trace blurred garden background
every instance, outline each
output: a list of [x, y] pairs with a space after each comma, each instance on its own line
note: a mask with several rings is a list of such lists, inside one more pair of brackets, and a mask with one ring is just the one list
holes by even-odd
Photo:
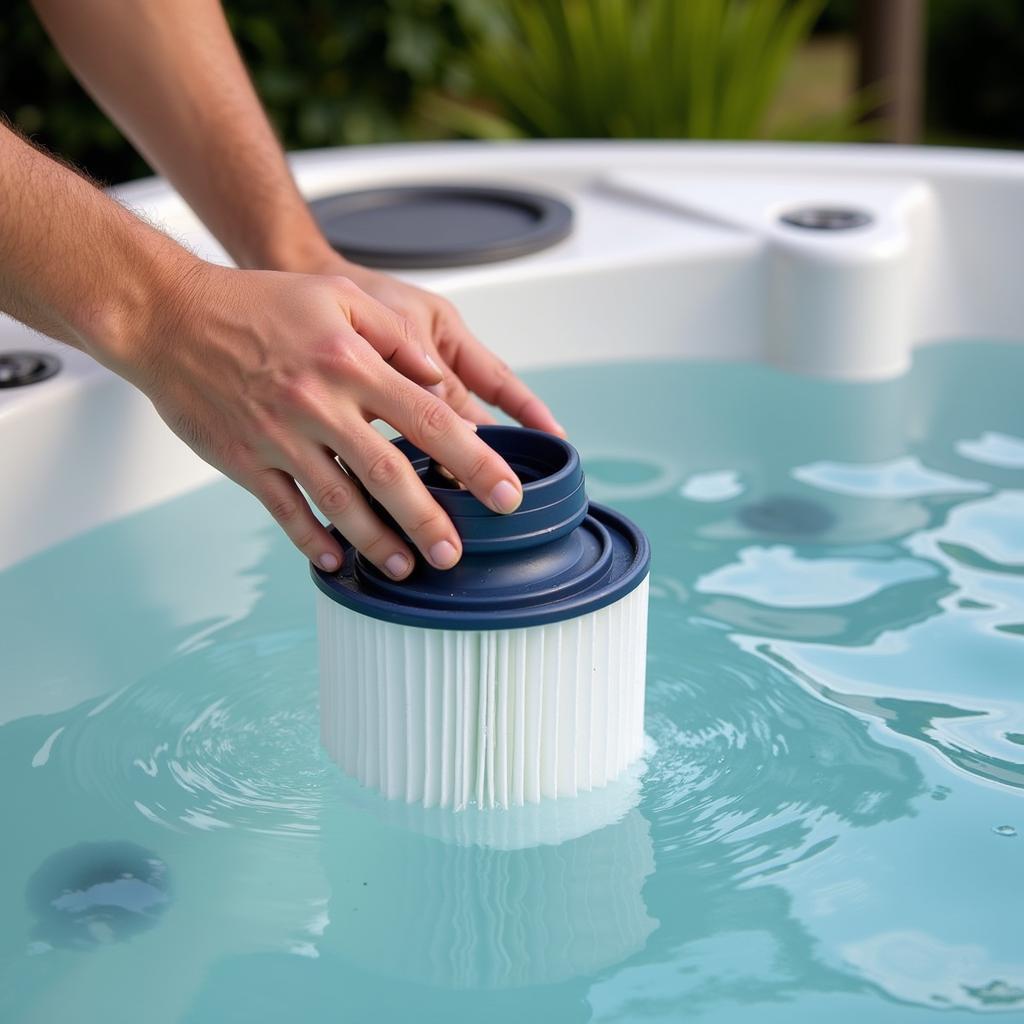
[[[1024, 4], [1020, 0], [672, 0], [266, 0], [226, 0], [225, 7], [262, 99], [287, 149], [437, 138], [608, 137], [819, 139], [1019, 147], [1024, 143]], [[145, 163], [80, 89], [48, 41], [27, 0], [9, 0], [0, 24], [0, 111], [22, 132], [108, 183], [149, 174]], [[903, 90], [902, 113], [890, 110], [895, 90]]]

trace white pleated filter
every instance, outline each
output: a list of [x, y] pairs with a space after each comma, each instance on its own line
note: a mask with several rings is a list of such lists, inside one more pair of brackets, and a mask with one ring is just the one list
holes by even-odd
[[585, 792], [612, 781], [643, 754], [648, 585], [648, 579], [613, 605], [564, 622], [509, 630], [437, 630], [389, 623], [356, 613], [317, 591], [321, 679], [320, 687], [321, 741], [329, 754], [345, 772], [392, 799], [459, 810], [470, 806], [507, 808]]

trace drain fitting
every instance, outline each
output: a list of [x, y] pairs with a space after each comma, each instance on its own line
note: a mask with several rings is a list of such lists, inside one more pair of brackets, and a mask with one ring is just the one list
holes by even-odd
[[872, 223], [873, 217], [864, 211], [848, 208], [803, 207], [784, 214], [779, 218], [783, 223], [800, 228], [816, 230], [845, 230], [865, 226]]
[[0, 389], [25, 386], [43, 381], [57, 374], [61, 368], [61, 362], [57, 357], [46, 353], [25, 351], [0, 352]]

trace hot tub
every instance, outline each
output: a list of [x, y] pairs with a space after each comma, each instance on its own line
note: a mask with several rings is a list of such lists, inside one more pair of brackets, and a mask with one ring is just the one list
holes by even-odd
[[[1014, 271], [1024, 220], [1024, 157], [961, 151], [753, 145], [555, 143], [389, 147], [297, 154], [292, 164], [305, 195], [412, 182], [487, 182], [548, 191], [573, 206], [573, 234], [543, 253], [471, 268], [410, 271], [407, 277], [450, 296], [473, 328], [551, 402], [583, 453], [592, 495], [620, 506], [649, 532], [653, 547], [647, 757], [621, 783], [528, 815], [422, 814], [361, 792], [318, 752], [312, 592], [303, 566], [256, 503], [205, 466], [166, 429], [144, 398], [84, 356], [3, 323], [0, 348], [56, 354], [62, 371], [38, 384], [0, 391], [0, 593], [3, 685], [0, 689], [0, 809], [7, 839], [0, 857], [0, 1018], [23, 1021], [436, 1020], [669, 1021], [693, 1014], [713, 1020], [914, 1019], [1024, 1010], [1024, 958], [1018, 897], [1024, 823], [1024, 297]], [[117, 188], [117, 196], [213, 261], [227, 259], [176, 195], [153, 179]]]

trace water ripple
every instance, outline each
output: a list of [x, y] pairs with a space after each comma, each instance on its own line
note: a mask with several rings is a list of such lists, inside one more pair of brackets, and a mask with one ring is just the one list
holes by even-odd
[[[672, 836], [661, 844], [663, 857], [704, 859], [703, 847], [722, 869], [728, 864], [744, 876], [767, 873], [814, 853], [835, 836], [842, 823], [857, 826], [902, 817], [923, 788], [921, 772], [911, 756], [875, 744], [863, 722], [812, 697], [783, 670], [771, 667], [723, 634], [688, 629], [680, 636], [680, 654], [652, 658], [648, 691], [648, 728], [659, 748], [645, 779], [645, 806], [655, 815], [656, 835]], [[672, 610], [655, 605], [654, 619]]]
[[290, 630], [209, 644], [179, 656], [162, 670], [125, 689], [98, 714], [88, 713], [69, 722], [51, 757], [61, 759], [83, 787], [115, 803], [131, 806], [150, 820], [172, 827], [207, 831], [230, 828], [291, 835], [314, 833], [334, 769], [321, 757], [315, 669], [295, 652], [310, 645], [309, 633]]

